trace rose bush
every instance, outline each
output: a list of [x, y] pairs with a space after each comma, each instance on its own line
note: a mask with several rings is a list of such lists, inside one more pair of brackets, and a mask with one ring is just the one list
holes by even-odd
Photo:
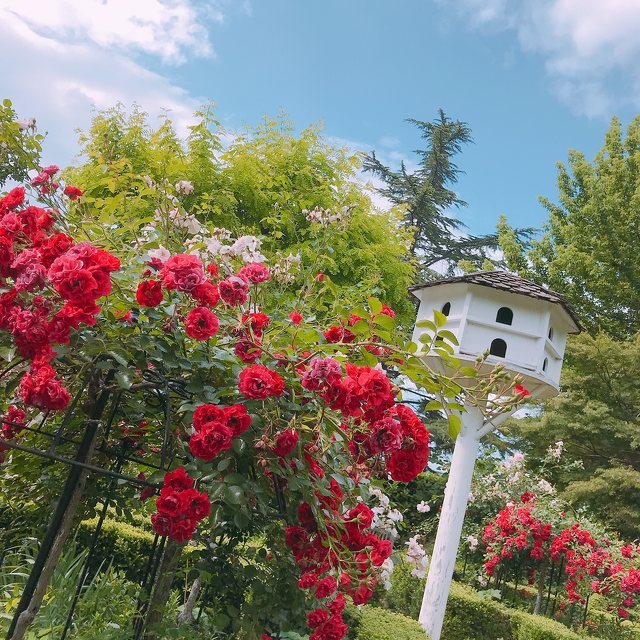
[[[429, 429], [403, 399], [398, 382], [437, 394], [439, 407], [455, 414], [461, 389], [453, 377], [429, 371], [397, 328], [393, 310], [373, 297], [366, 307], [348, 308], [329, 277], [317, 278], [317, 265], [280, 261], [272, 268], [264, 264], [259, 237], [245, 236], [234, 239], [225, 229], [209, 229], [181, 206], [190, 190], [158, 187], [155, 221], [110, 219], [107, 230], [83, 226], [92, 209], [80, 192], [56, 181], [57, 168], [51, 166], [34, 177], [31, 186], [48, 207], [29, 205], [24, 188], [15, 189], [0, 201], [0, 267], [4, 290], [0, 297], [0, 326], [10, 363], [4, 381], [10, 399], [3, 420], [3, 438], [22, 437], [36, 445], [41, 434], [22, 431], [44, 411], [61, 411], [81, 387], [80, 370], [107, 369], [121, 391], [144, 389], [149, 371], [183, 385], [189, 396], [172, 403], [167, 447], [174, 466], [149, 478], [162, 484], [151, 520], [154, 530], [178, 543], [198, 542], [203, 571], [217, 561], [223, 541], [232, 549], [249, 535], [266, 534], [267, 559], [287, 567], [291, 580], [318, 602], [307, 618], [313, 640], [342, 638], [347, 631], [342, 615], [347, 597], [356, 604], [367, 603], [392, 551], [392, 542], [374, 532], [374, 511], [367, 505], [377, 478], [410, 482], [427, 467], [429, 449]], [[126, 418], [120, 438], [148, 460], [159, 462], [165, 423], [153, 409], [128, 394], [121, 402]], [[253, 596], [243, 607], [252, 611], [245, 626], [270, 632], [296, 623], [268, 606], [259, 606], [259, 570], [254, 567]], [[426, 349], [434, 348], [456, 371], [448, 336], [437, 334], [445, 319], [437, 314], [422, 339]], [[124, 224], [127, 237], [136, 237], [135, 250], [117, 245]], [[514, 388], [504, 375], [495, 378], [503, 394]], [[498, 388], [483, 383], [479, 406]], [[291, 565], [274, 535], [276, 531], [290, 552]], [[516, 392], [504, 405], [520, 402], [522, 393]], [[17, 397], [11, 398], [11, 380], [17, 384]], [[124, 269], [115, 258], [122, 249]], [[75, 242], [81, 233], [91, 241]]]

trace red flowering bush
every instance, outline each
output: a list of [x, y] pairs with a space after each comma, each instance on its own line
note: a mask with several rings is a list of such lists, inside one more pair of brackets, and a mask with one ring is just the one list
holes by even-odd
[[164, 476], [164, 483], [159, 497], [156, 502], [158, 512], [151, 518], [154, 529], [161, 535], [168, 536], [179, 542], [184, 542], [192, 537], [199, 521], [207, 517], [212, 509], [207, 493], [196, 491], [193, 487], [194, 481], [186, 475], [184, 468], [178, 467], [175, 471], [168, 473]]
[[[56, 356], [54, 345], [68, 344], [73, 330], [78, 330], [81, 325], [94, 325], [100, 309], [96, 301], [112, 292], [111, 274], [120, 269], [120, 262], [116, 257], [88, 242], [75, 243], [70, 237], [57, 229], [59, 215], [57, 211], [27, 204], [25, 187], [17, 187], [0, 200], [0, 273], [3, 277], [3, 292], [0, 296], [0, 329], [8, 334], [19, 355], [31, 364], [22, 377], [18, 393], [25, 404], [47, 411], [61, 411], [69, 404], [70, 394], [52, 364]], [[32, 183], [50, 193], [59, 187], [50, 178], [58, 171], [57, 167], [47, 167]], [[67, 186], [66, 195], [75, 198], [81, 193]]]
[[484, 529], [482, 540], [486, 546], [485, 572], [491, 577], [498, 566], [515, 558], [526, 561], [529, 567], [529, 578], [531, 583], [535, 582], [538, 571], [541, 580], [546, 578], [548, 565], [555, 564], [562, 573], [566, 596], [569, 602], [585, 605], [590, 593], [597, 593], [610, 600], [609, 610], [616, 613], [621, 620], [629, 618], [629, 610], [635, 606], [640, 588], [640, 570], [637, 565], [638, 554], [635, 545], [623, 545], [617, 548], [609, 537], [598, 536], [576, 522], [548, 522], [536, 516], [537, 496], [529, 491], [523, 493], [518, 504], [508, 504]]
[[[67, 192], [71, 203], [62, 200], [52, 167], [35, 177], [34, 186], [57, 206], [46, 209], [25, 205], [25, 189], [15, 189], [0, 201], [0, 272], [5, 290], [0, 295], [0, 328], [29, 368], [20, 371], [16, 398], [8, 397], [2, 439], [10, 443], [29, 422], [14, 400], [44, 411], [59, 411], [68, 406], [71, 393], [81, 389], [77, 371], [97, 361], [112, 374], [112, 388], [127, 397], [150, 387], [149, 375], [172, 382], [162, 389], [171, 398], [170, 420], [159, 421], [153, 407], [135, 399], [127, 407], [131, 425], [118, 430], [120, 441], [158, 463], [165, 432], [174, 470], [145, 478], [160, 488], [151, 520], [154, 531], [181, 544], [192, 539], [200, 540], [202, 561], [207, 560], [213, 538], [237, 541], [250, 532], [276, 531], [294, 559], [296, 574], [294, 580], [315, 603], [307, 619], [313, 640], [341, 639], [347, 631], [342, 614], [348, 598], [357, 605], [369, 601], [393, 544], [372, 531], [373, 512], [361, 499], [375, 478], [409, 483], [428, 466], [429, 430], [407, 403], [395, 381], [401, 375], [440, 394], [454, 409], [460, 389], [452, 379], [427, 370], [415, 350], [395, 329], [394, 311], [373, 297], [367, 309], [349, 308], [332, 288], [329, 276], [316, 278], [313, 264], [294, 292], [281, 286], [282, 268], [265, 266], [257, 238], [245, 236], [232, 241], [225, 230], [208, 231], [174, 202], [157, 208], [158, 224], [136, 227], [136, 243], [121, 263], [112, 253], [89, 242], [74, 241], [93, 197], [90, 189]], [[74, 345], [57, 359], [54, 345]], [[63, 233], [59, 215], [68, 204]], [[267, 538], [265, 546], [276, 549], [279, 543]], [[172, 388], [183, 391], [173, 398]]]

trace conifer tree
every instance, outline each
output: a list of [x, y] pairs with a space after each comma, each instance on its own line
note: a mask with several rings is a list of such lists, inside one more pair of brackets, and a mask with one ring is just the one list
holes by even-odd
[[426, 147], [415, 151], [419, 159], [418, 168], [414, 171], [409, 170], [403, 161], [397, 171], [385, 166], [373, 152], [364, 158], [364, 169], [382, 180], [383, 186], [378, 189], [379, 193], [393, 204], [405, 206], [404, 224], [414, 231], [411, 251], [420, 266], [418, 277], [423, 279], [435, 276], [433, 268], [436, 264], [444, 262], [450, 272], [462, 261], [480, 269], [487, 257], [487, 250], [497, 248], [497, 234], [477, 236], [465, 234], [465, 225], [451, 213], [454, 209], [467, 206], [454, 189], [461, 171], [454, 161], [465, 145], [472, 142], [471, 130], [465, 122], [450, 119], [440, 108], [437, 118], [431, 122], [412, 119], [407, 120], [417, 127]]

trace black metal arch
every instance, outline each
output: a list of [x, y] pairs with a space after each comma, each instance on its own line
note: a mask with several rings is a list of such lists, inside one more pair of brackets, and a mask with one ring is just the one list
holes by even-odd
[[[111, 479], [103, 496], [97, 524], [91, 538], [90, 547], [79, 577], [60, 640], [65, 640], [72, 627], [75, 610], [89, 571], [91, 558], [98, 542], [102, 527], [118, 486], [123, 482], [144, 487], [160, 488], [161, 484], [123, 473], [124, 464], [133, 463], [154, 472], [168, 470], [173, 460], [170, 428], [172, 395], [184, 399], [191, 398], [182, 381], [169, 379], [156, 369], [144, 371], [142, 382], [125, 390], [113, 384], [114, 371], [102, 372], [96, 369], [88, 375], [83, 386], [76, 394], [56, 428], [46, 428], [52, 416], [46, 412], [36, 427], [14, 424], [33, 436], [34, 443], [25, 444], [0, 437], [0, 444], [8, 448], [66, 465], [69, 469], [66, 480], [44, 535], [41, 540], [38, 552], [15, 612], [6, 639], [11, 640], [21, 615], [27, 610], [42, 575], [45, 564], [61, 528], [83, 475], [94, 474]], [[163, 421], [162, 445], [155, 461], [140, 458], [126, 437], [113, 438], [113, 424], [122, 415], [122, 401], [125, 394], [144, 393], [148, 404], [155, 405]], [[165, 549], [166, 539], [156, 534], [146, 566], [138, 598], [137, 614], [133, 622], [132, 639], [139, 640], [145, 631], [147, 609]], [[78, 430], [69, 431], [81, 407], [85, 408], [82, 435], [78, 437]], [[93, 462], [94, 453], [99, 453], [106, 463], [102, 466]]]

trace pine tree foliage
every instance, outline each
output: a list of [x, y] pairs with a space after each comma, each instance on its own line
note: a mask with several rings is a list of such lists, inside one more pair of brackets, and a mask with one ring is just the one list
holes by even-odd
[[450, 118], [440, 109], [438, 116], [433, 122], [411, 119], [407, 121], [417, 127], [426, 148], [415, 150], [419, 160], [418, 168], [411, 172], [403, 161], [396, 172], [383, 164], [374, 152], [366, 156], [363, 165], [365, 170], [382, 180], [383, 186], [378, 189], [379, 193], [393, 204], [405, 207], [404, 225], [413, 231], [412, 253], [420, 265], [419, 277], [424, 278], [434, 277], [433, 266], [442, 262], [450, 272], [456, 267], [460, 261], [470, 262], [480, 268], [485, 259], [488, 250], [497, 248], [498, 241], [497, 234], [479, 236], [465, 235], [465, 225], [451, 212], [466, 205], [454, 189], [461, 171], [454, 161], [465, 145], [472, 142], [471, 130], [465, 122]]

